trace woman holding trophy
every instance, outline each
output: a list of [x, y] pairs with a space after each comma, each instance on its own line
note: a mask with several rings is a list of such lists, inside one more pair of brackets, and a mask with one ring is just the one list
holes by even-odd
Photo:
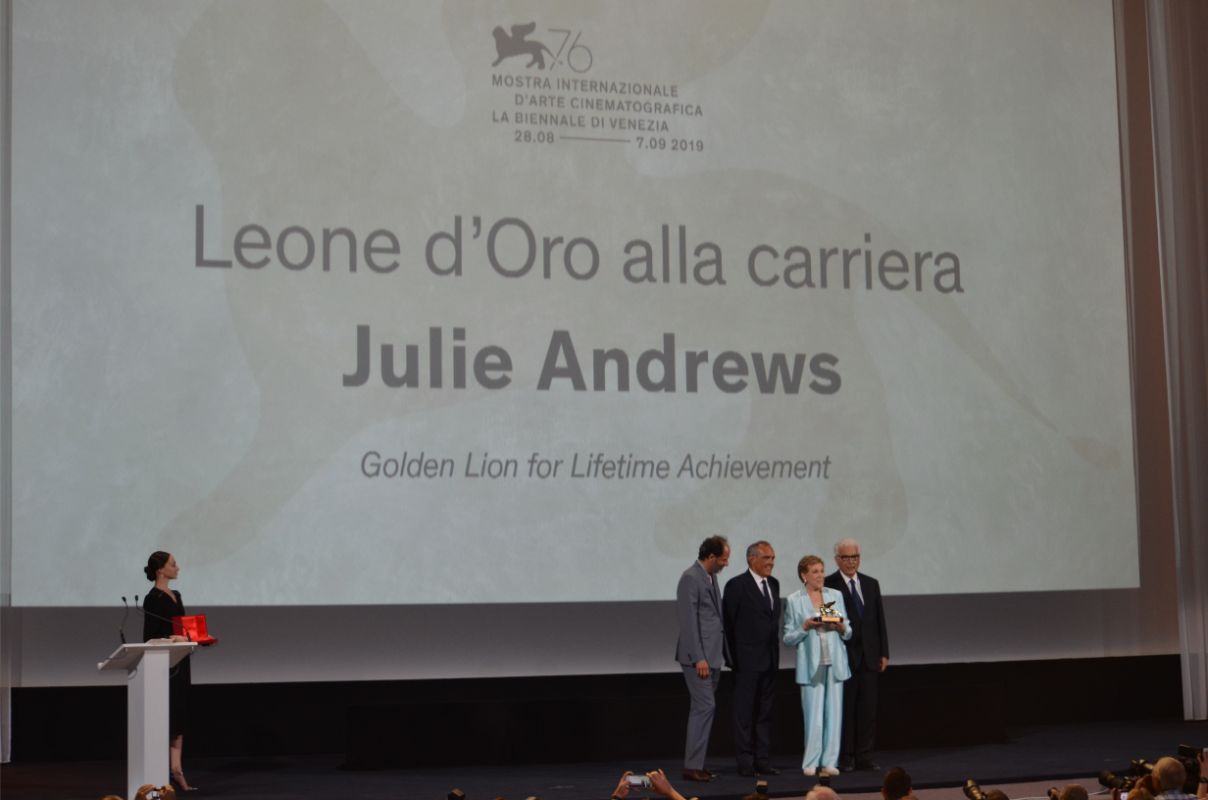
[[796, 648], [796, 682], [800, 685], [805, 735], [805, 748], [802, 767], [806, 776], [840, 774], [837, 768], [840, 746], [843, 704], [842, 685], [851, 675], [844, 641], [852, 637], [841, 592], [824, 586], [825, 565], [819, 556], [807, 555], [798, 563], [798, 575], [805, 586], [787, 598], [783, 627], [783, 643]]

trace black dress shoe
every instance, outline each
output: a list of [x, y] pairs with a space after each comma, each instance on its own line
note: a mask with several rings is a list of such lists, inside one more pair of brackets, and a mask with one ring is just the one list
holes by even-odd
[[685, 780], [700, 782], [710, 782], [713, 778], [712, 773], [702, 769], [684, 769], [682, 774]]
[[737, 770], [737, 774], [741, 776], [748, 777], [755, 777], [755, 770], [751, 767], [745, 767], [739, 766]]
[[780, 774], [780, 771], [768, 764], [755, 765], [755, 773], [762, 775], [770, 775], [774, 776]]
[[870, 759], [861, 759], [856, 762], [855, 767], [857, 770], [868, 771], [880, 771], [881, 767]]
[[854, 762], [850, 761], [841, 761], [838, 766], [838, 767], [842, 773], [849, 773], [855, 770]]

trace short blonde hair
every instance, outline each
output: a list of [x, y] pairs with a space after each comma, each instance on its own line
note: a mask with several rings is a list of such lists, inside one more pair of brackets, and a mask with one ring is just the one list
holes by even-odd
[[1181, 788], [1186, 778], [1186, 771], [1182, 763], [1176, 758], [1167, 756], [1159, 759], [1154, 766], [1152, 774], [1159, 793]]
[[815, 555], [810, 554], [801, 558], [798, 564], [798, 575], [799, 577], [803, 576], [814, 563], [824, 564], [823, 559]]

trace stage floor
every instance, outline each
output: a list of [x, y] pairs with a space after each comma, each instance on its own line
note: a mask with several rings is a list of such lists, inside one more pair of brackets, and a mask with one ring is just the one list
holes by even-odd
[[[667, 754], [626, 763], [593, 763], [364, 771], [344, 770], [342, 755], [264, 759], [186, 759], [188, 779], [203, 789], [196, 795], [241, 800], [296, 798], [303, 800], [442, 800], [453, 787], [462, 788], [468, 800], [489, 800], [500, 796], [514, 800], [535, 796], [545, 800], [601, 800], [608, 797], [622, 771], [663, 768], [683, 795], [706, 799], [737, 798], [752, 791], [754, 780], [738, 776], [729, 759], [711, 758], [709, 766], [723, 774], [707, 785], [681, 781], [679, 756]], [[959, 786], [972, 777], [985, 788], [1004, 788], [1012, 798], [1042, 794], [1047, 786], [1081, 781], [1092, 793], [1099, 787], [1094, 777], [1103, 769], [1125, 772], [1131, 760], [1173, 754], [1180, 743], [1208, 747], [1208, 722], [1148, 721], [1037, 727], [1013, 731], [1006, 743], [963, 747], [882, 751], [876, 757], [883, 769], [901, 765], [911, 774], [920, 800], [948, 800], [961, 797]], [[125, 765], [121, 762], [10, 763], [0, 768], [0, 792], [5, 800], [97, 800], [106, 794], [123, 792]], [[800, 774], [799, 760], [788, 754], [772, 759], [782, 775], [767, 778], [771, 797], [801, 797], [815, 781]], [[874, 795], [880, 785], [881, 774], [859, 771], [834, 778], [831, 785], [843, 796]]]

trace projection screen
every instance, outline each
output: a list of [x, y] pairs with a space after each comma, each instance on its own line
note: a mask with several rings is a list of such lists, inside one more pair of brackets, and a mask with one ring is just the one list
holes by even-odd
[[176, 553], [190, 597], [210, 605], [382, 605], [665, 600], [706, 534], [773, 542], [790, 583], [796, 559], [850, 534], [876, 555], [887, 592], [902, 595], [1137, 587], [1137, 536], [1114, 43], [1111, 2], [918, 2], [14, 3], [12, 88], [12, 593], [15, 606], [105, 606], [142, 585], [137, 566], [154, 549]]

